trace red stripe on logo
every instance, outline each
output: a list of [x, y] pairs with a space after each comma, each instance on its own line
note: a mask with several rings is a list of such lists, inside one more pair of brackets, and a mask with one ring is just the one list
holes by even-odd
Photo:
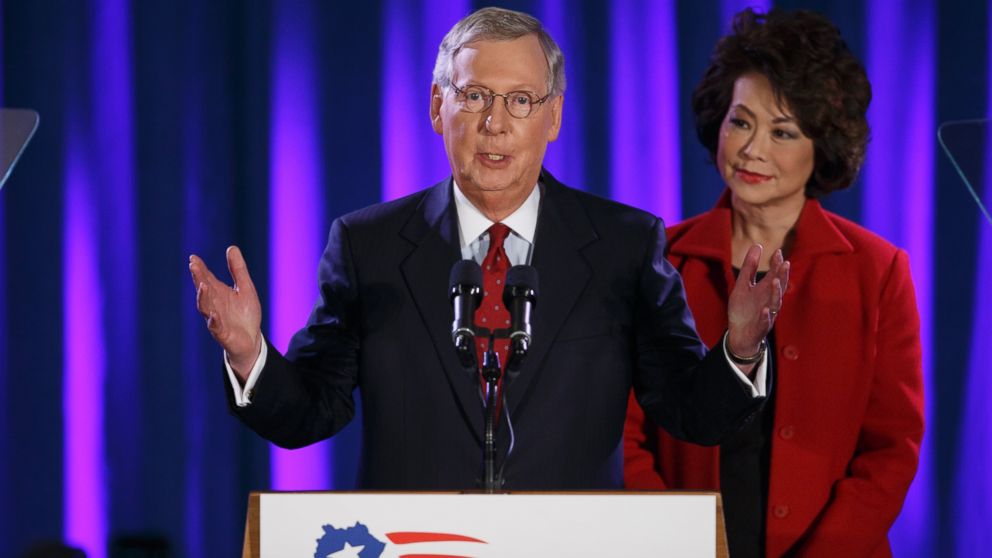
[[[394, 532], [392, 533], [386, 533], [386, 537], [395, 544], [406, 544], [428, 542], [472, 542], [486, 544], [486, 542], [475, 538], [462, 535], [447, 533], [413, 532]], [[409, 556], [425, 557], [433, 555], [406, 555]]]

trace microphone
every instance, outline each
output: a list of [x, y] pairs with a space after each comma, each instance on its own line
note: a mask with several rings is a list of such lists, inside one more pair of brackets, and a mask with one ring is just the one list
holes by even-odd
[[459, 260], [452, 267], [449, 278], [449, 295], [454, 309], [454, 319], [452, 325], [452, 339], [461, 364], [466, 369], [477, 369], [477, 364], [475, 346], [474, 314], [482, 299], [482, 272], [479, 264], [472, 260]]
[[538, 293], [538, 274], [536, 269], [527, 265], [515, 265], [507, 273], [503, 297], [504, 306], [509, 309], [511, 314], [511, 324], [509, 337], [511, 343], [507, 366], [507, 372], [517, 373], [522, 369], [524, 361], [532, 341], [531, 316], [532, 311], [536, 304]]

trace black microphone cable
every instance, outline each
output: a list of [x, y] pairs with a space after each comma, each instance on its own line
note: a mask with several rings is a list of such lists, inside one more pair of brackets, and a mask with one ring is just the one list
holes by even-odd
[[510, 436], [510, 443], [506, 454], [501, 463], [496, 477], [498, 486], [502, 488], [505, 481], [503, 477], [504, 471], [506, 464], [513, 452], [515, 444], [515, 434], [510, 416], [508, 403], [504, 392], [502, 406], [506, 417], [506, 421]]

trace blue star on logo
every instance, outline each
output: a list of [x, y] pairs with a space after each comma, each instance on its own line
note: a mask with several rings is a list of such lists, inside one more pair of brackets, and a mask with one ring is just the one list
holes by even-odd
[[313, 558], [379, 558], [385, 547], [384, 543], [374, 538], [364, 524], [357, 522], [354, 526], [340, 529], [328, 524], [323, 526], [324, 534], [317, 542], [317, 547]]

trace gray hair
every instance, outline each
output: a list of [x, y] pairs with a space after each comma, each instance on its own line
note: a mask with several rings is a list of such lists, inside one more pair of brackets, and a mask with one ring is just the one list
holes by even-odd
[[546, 31], [539, 20], [525, 13], [494, 7], [488, 7], [477, 10], [456, 23], [443, 39], [439, 47], [433, 74], [433, 83], [446, 89], [452, 84], [453, 62], [455, 57], [461, 49], [470, 43], [482, 40], [508, 41], [533, 34], [537, 36], [548, 64], [547, 81], [547, 89], [551, 96], [555, 97], [564, 93], [566, 85], [564, 66], [564, 56], [557, 44]]

